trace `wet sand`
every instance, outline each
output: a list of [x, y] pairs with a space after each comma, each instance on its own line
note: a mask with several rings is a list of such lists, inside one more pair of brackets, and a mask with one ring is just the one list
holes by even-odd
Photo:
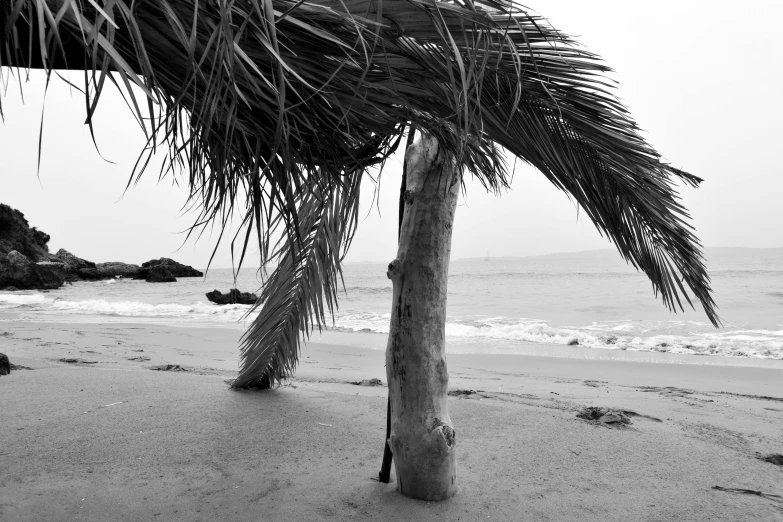
[[[457, 432], [459, 494], [444, 503], [428, 503], [401, 498], [392, 484], [377, 483], [385, 427], [386, 387], [355, 386], [348, 382], [374, 378], [385, 380], [383, 350], [342, 345], [340, 335], [325, 336], [305, 347], [297, 376], [279, 390], [258, 392], [229, 391], [225, 381], [235, 376], [240, 330], [137, 324], [42, 323], [0, 320], [0, 348], [14, 364], [30, 367], [0, 378], [0, 520], [120, 520], [568, 520], [748, 520], [783, 521], [783, 468], [758, 457], [783, 453], [783, 364], [727, 366], [718, 357], [699, 365], [696, 359], [597, 353], [592, 359], [576, 358], [555, 349], [556, 357], [525, 355], [449, 355], [450, 389], [476, 391], [452, 396], [449, 410]], [[589, 405], [626, 412], [632, 423], [625, 427], [580, 419], [576, 414]], [[151, 367], [174, 365], [185, 371], [155, 371]], [[367, 345], [377, 349], [378, 338], [370, 338]]]

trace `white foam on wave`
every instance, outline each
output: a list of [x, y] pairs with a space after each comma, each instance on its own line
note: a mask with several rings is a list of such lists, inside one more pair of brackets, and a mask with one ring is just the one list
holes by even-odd
[[[743, 329], [730, 329], [714, 330], [708, 325], [691, 321], [662, 321], [658, 322], [624, 321], [600, 322], [578, 327], [555, 327], [540, 319], [493, 317], [475, 320], [450, 320], [446, 325], [446, 337], [453, 342], [485, 342], [489, 345], [494, 340], [518, 341], [562, 345], [578, 345], [586, 347], [635, 351], [650, 351], [686, 354], [778, 359], [783, 360], [783, 330]], [[72, 301], [40, 293], [0, 293], [0, 310], [22, 310], [45, 314], [50, 317], [73, 315], [109, 316], [176, 323], [236, 324], [243, 320], [250, 307], [246, 305], [218, 305], [202, 302], [187, 304], [154, 304], [137, 301], [108, 301], [103, 299]], [[388, 333], [391, 313], [338, 312], [333, 329], [349, 332], [363, 332]]]
[[[617, 321], [593, 324], [582, 327], [554, 327], [539, 319], [512, 319], [499, 317], [467, 321], [449, 321], [446, 325], [446, 337], [452, 341], [478, 341], [507, 340], [562, 345], [579, 345], [584, 347], [636, 351], [650, 351], [683, 354], [779, 359], [783, 359], [783, 330], [714, 330], [705, 324], [692, 321], [667, 321], [651, 323], [639, 321]], [[364, 313], [349, 313], [337, 315], [336, 329], [346, 331], [375, 332], [385, 334], [389, 331], [390, 314]]]
[[11, 309], [26, 306], [35, 306], [44, 304], [54, 302], [54, 299], [48, 298], [43, 294], [38, 293], [32, 294], [24, 294], [16, 293], [12, 294], [6, 293], [0, 293], [0, 309]]
[[240, 321], [251, 307], [239, 304], [219, 306], [211, 303], [196, 302], [192, 304], [154, 304], [137, 301], [108, 301], [103, 299], [74, 301], [48, 297], [42, 294], [1, 294], [0, 299], [0, 310], [26, 309], [51, 314], [77, 314], [145, 318], [157, 318], [191, 322], [205, 321], [234, 322]]

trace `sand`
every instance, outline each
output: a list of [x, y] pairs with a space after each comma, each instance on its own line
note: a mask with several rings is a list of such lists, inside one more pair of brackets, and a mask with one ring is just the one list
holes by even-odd
[[[305, 347], [298, 376], [276, 391], [230, 392], [225, 381], [235, 375], [240, 330], [139, 324], [28, 323], [7, 316], [0, 324], [0, 348], [15, 364], [31, 367], [0, 378], [0, 521], [15, 521], [376, 520], [651, 521], [783, 521], [783, 467], [757, 458], [783, 452], [783, 364], [726, 366], [727, 360], [619, 353], [554, 350], [555, 358], [538, 355], [449, 355], [452, 390], [476, 390], [475, 394], [451, 396], [450, 411], [457, 431], [459, 494], [446, 502], [429, 503], [407, 499], [377, 480], [385, 429], [386, 387], [355, 386], [347, 382], [384, 377], [382, 338], [369, 336], [366, 348], [346, 346], [339, 334], [323, 336]], [[623, 411], [633, 423], [623, 428], [582, 419], [576, 415], [588, 405]], [[177, 365], [185, 371], [154, 371], [151, 366]]]

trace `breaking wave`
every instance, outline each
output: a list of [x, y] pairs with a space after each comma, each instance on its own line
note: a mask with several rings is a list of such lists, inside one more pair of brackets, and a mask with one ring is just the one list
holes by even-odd
[[[576, 345], [591, 348], [701, 355], [759, 358], [783, 360], [783, 330], [727, 330], [716, 330], [707, 324], [689, 321], [670, 321], [648, 322], [637, 321], [594, 323], [590, 325], [575, 327], [554, 327], [539, 319], [512, 319], [496, 317], [476, 320], [450, 320], [446, 325], [446, 336], [451, 342], [493, 340], [508, 340], [560, 345]], [[390, 314], [354, 313], [338, 315], [335, 329], [343, 331], [389, 333]]]
[[197, 302], [190, 304], [153, 304], [136, 301], [109, 301], [101, 299], [77, 301], [71, 301], [60, 298], [50, 298], [46, 294], [0, 294], [0, 310], [31, 311], [42, 312], [48, 315], [91, 315], [149, 319], [164, 319], [187, 322], [200, 322], [204, 321], [224, 323], [235, 323], [241, 321], [251, 306], [239, 304], [219, 306], [211, 303]]
[[[490, 317], [475, 319], [450, 318], [446, 325], [446, 335], [449, 342], [482, 344], [493, 349], [505, 349], [496, 340], [528, 342], [558, 345], [577, 345], [590, 348], [715, 356], [741, 357], [783, 360], [783, 330], [763, 329], [714, 329], [709, 324], [692, 321], [625, 321], [599, 322], [578, 326], [554, 326], [543, 320], [531, 318]], [[239, 304], [220, 306], [206, 302], [194, 302], [190, 304], [155, 304], [129, 300], [112, 301], [103, 299], [69, 300], [43, 293], [16, 293], [0, 293], [0, 311], [30, 312], [36, 318], [58, 321], [69, 320], [75, 315], [89, 317], [115, 317], [130, 320], [222, 326], [241, 325], [242, 321], [252, 319], [246, 315], [251, 307]], [[334, 326], [328, 329], [346, 332], [370, 332], [385, 334], [389, 331], [390, 314], [369, 312], [338, 312]]]

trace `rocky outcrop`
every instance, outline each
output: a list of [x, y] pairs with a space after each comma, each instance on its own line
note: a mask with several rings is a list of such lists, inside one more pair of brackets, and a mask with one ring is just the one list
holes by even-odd
[[69, 266], [65, 263], [48, 261], [43, 261], [34, 264], [36, 265], [35, 269], [39, 271], [44, 270], [50, 271], [52, 272], [65, 281], [73, 280], [75, 278]]
[[147, 279], [149, 271], [156, 267], [162, 267], [169, 271], [172, 276], [177, 277], [202, 277], [203, 273], [193, 268], [193, 267], [181, 264], [169, 258], [162, 258], [155, 260], [151, 260], [142, 264], [136, 279]]
[[[74, 255], [64, 249], [60, 249], [53, 257], [69, 266], [73, 271], [88, 268], [96, 268], [96, 264], [93, 262], [85, 260]], [[54, 262], [56, 260], [49, 258]]]
[[221, 291], [216, 290], [206, 293], [208, 300], [219, 305], [236, 304], [243, 304], [250, 305], [254, 304], [259, 298], [254, 294], [241, 292], [237, 289], [232, 289], [226, 294], [219, 292]]
[[4, 257], [12, 251], [18, 252], [33, 262], [42, 261], [49, 261], [48, 243], [50, 236], [34, 227], [30, 227], [28, 222], [21, 212], [4, 204], [0, 204], [0, 254]]
[[29, 225], [22, 212], [0, 203], [0, 289], [10, 288], [15, 289], [57, 289], [67, 280], [69, 269], [60, 259], [53, 259], [48, 250], [49, 235]]
[[168, 269], [164, 266], [153, 266], [153, 267], [146, 269], [146, 276], [145, 280], [148, 282], [155, 283], [176, 282], [177, 280]]
[[79, 257], [64, 249], [60, 249], [54, 254], [49, 253], [48, 246], [49, 236], [33, 227], [31, 228], [21, 212], [6, 205], [0, 203], [0, 291], [6, 288], [23, 289], [50, 289], [59, 288], [66, 281], [86, 280], [91, 281], [121, 277], [145, 280], [149, 282], [175, 282], [177, 277], [204, 277], [202, 272], [168, 258], [162, 258], [148, 261], [141, 266], [119, 262], [95, 263]]
[[10, 361], [6, 355], [0, 352], [0, 376], [7, 375], [11, 373]]
[[97, 268], [101, 273], [110, 278], [116, 277], [129, 278], [134, 278], [138, 273], [140, 269], [139, 265], [131, 264], [120, 262], [107, 262], [105, 263], [98, 263]]
[[18, 289], [55, 289], [61, 287], [65, 281], [67, 269], [63, 263], [53, 263], [48, 261], [37, 263], [33, 262], [26, 256], [14, 250], [4, 256], [0, 253], [0, 289], [7, 287], [14, 287]]
[[116, 278], [120, 277], [125, 278], [137, 278], [140, 268], [138, 265], [119, 262], [108, 262], [106, 263], [97, 263], [94, 268], [83, 268], [75, 271], [79, 278], [87, 280], [99, 280]]

